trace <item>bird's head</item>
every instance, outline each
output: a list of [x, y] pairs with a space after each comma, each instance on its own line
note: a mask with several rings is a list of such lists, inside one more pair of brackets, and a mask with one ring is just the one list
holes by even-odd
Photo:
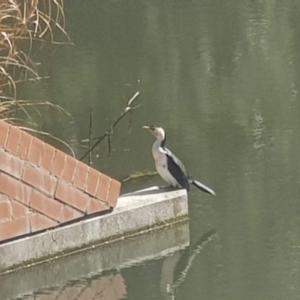
[[163, 128], [161, 127], [157, 127], [153, 125], [149, 126], [143, 126], [143, 128], [148, 130], [154, 135], [157, 140], [164, 141], [165, 139], [165, 132]]

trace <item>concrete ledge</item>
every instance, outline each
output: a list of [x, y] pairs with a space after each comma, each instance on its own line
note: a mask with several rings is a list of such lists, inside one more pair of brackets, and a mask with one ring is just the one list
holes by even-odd
[[55, 259], [65, 255], [77, 252], [97, 244], [107, 243], [130, 236], [149, 231], [155, 228], [164, 226], [187, 219], [188, 213], [187, 195], [186, 190], [181, 190], [169, 191], [152, 188], [125, 195], [118, 199], [118, 205], [112, 213], [102, 216], [96, 217], [59, 228], [47, 231], [37, 235], [24, 238], [8, 243], [0, 245], [0, 273], [9, 272], [21, 268], [28, 267], [39, 262]]
[[41, 264], [25, 270], [1, 276], [1, 299], [14, 299], [24, 295], [28, 295], [45, 290], [47, 294], [52, 293], [57, 295], [57, 289], [63, 292], [67, 289], [72, 289], [70, 282], [83, 280], [85, 282], [88, 278], [99, 277], [96, 275], [110, 270], [121, 269], [125, 267], [143, 262], [150, 259], [160, 258], [171, 254], [185, 248], [189, 245], [189, 226], [188, 222], [182, 222], [172, 226], [165, 227], [164, 229], [152, 231], [151, 233], [138, 236], [102, 246], [85, 252], [84, 255], [81, 253], [73, 255], [45, 264]]

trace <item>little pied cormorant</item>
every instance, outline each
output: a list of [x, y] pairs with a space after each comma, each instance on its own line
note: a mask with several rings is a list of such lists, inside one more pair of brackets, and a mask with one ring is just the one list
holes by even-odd
[[147, 129], [155, 136], [156, 140], [152, 147], [152, 153], [154, 158], [157, 171], [162, 178], [164, 180], [170, 185], [174, 187], [180, 187], [186, 189], [188, 192], [190, 188], [190, 184], [192, 184], [204, 192], [212, 195], [216, 195], [214, 191], [208, 187], [196, 180], [189, 176], [183, 164], [170, 150], [165, 147], [166, 139], [166, 135], [164, 129], [160, 127], [156, 127], [152, 125], [150, 126], [143, 126], [144, 129]]

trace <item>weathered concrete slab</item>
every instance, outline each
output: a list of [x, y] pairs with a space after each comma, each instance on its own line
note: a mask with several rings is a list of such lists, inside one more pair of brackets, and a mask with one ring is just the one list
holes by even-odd
[[56, 293], [55, 287], [63, 291], [65, 286], [70, 286], [70, 281], [90, 278], [107, 270], [117, 269], [119, 270], [127, 266], [140, 263], [150, 259], [160, 258], [171, 254], [188, 246], [189, 244], [189, 223], [186, 221], [159, 230], [155, 230], [148, 234], [144, 234], [120, 241], [101, 246], [91, 250], [66, 257], [16, 272], [4, 275], [0, 277], [1, 283], [0, 295], [2, 299], [12, 299], [51, 288], [47, 293], [51, 292]]
[[187, 194], [185, 190], [181, 190], [169, 191], [152, 188], [125, 195], [118, 199], [118, 205], [112, 213], [85, 220], [33, 236], [21, 239], [8, 243], [0, 245], [0, 273], [30, 266], [31, 264], [56, 258], [78, 251], [83, 248], [87, 248], [97, 244], [106, 243], [151, 230], [156, 227], [163, 226], [187, 219], [188, 213]]

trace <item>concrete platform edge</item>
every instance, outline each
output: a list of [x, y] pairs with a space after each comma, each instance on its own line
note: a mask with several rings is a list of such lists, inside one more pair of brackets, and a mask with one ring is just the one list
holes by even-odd
[[[144, 264], [146, 261], [170, 257], [173, 262], [172, 255], [175, 253], [181, 251], [189, 246], [189, 226], [188, 221], [173, 225], [167, 226], [159, 230], [153, 230], [147, 234], [143, 234], [116, 242], [103, 245], [94, 248], [85, 252], [67, 256], [60, 259], [54, 260], [27, 268], [18, 272], [13, 272], [1, 276], [1, 289], [0, 294], [1, 300], [8, 299], [27, 299], [39, 298], [36, 294], [47, 294], [59, 289], [64, 293], [71, 295], [67, 292], [74, 281], [78, 282], [82, 281], [84, 285], [87, 279], [91, 282], [100, 277], [105, 278], [107, 275], [109, 279], [111, 274], [122, 273], [122, 269], [135, 265]], [[61, 296], [56, 296], [60, 299], [64, 298]], [[75, 299], [69, 296], [69, 299]], [[51, 299], [51, 296], [46, 296]]]
[[185, 190], [180, 190], [170, 191], [160, 190], [154, 187], [149, 189], [135, 192], [134, 193], [121, 196], [118, 200], [118, 205], [112, 213], [103, 216], [99, 216], [62, 227], [0, 245], [0, 274], [8, 273], [20, 269], [68, 255], [89, 249], [101, 244], [107, 244], [128, 237], [144, 233], [188, 219], [188, 211], [187, 194]]

